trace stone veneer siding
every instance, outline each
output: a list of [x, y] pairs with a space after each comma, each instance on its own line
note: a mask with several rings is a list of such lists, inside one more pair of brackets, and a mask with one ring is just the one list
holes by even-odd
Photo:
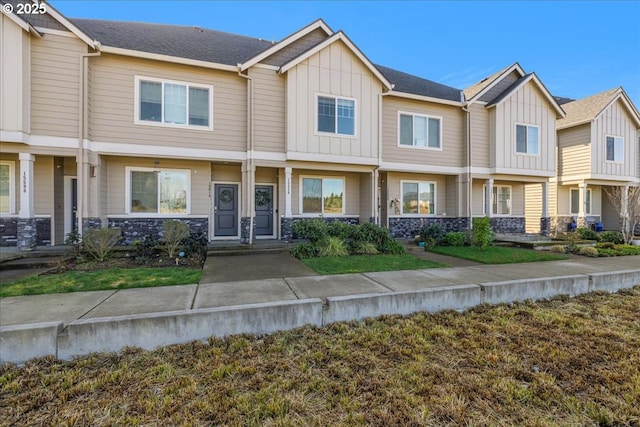
[[0, 218], [0, 246], [5, 247], [17, 246], [17, 218]]
[[[250, 226], [251, 224], [250, 217], [241, 217], [241, 221], [240, 225], [241, 229], [241, 242], [244, 243], [251, 244], [250, 239]], [[255, 241], [255, 222], [254, 220], [253, 227], [253, 238]]]
[[525, 217], [491, 217], [490, 221], [493, 232], [500, 233], [525, 234], [526, 230], [525, 223]]
[[389, 227], [392, 237], [399, 239], [414, 239], [426, 226], [433, 225], [439, 225], [445, 232], [469, 230], [469, 219], [465, 217], [444, 218], [438, 217], [389, 217]]
[[171, 220], [175, 220], [183, 222], [189, 225], [190, 233], [202, 233], [208, 237], [208, 218], [109, 218], [108, 223], [108, 228], [117, 228], [121, 229], [123, 238], [119, 243], [121, 245], [131, 245], [137, 240], [142, 240], [150, 236], [158, 241], [162, 238], [163, 222]]
[[[307, 221], [316, 218], [291, 218], [281, 217], [281, 236], [280, 240], [285, 241], [291, 242], [291, 241], [299, 238], [293, 233], [292, 228], [293, 223], [299, 221]], [[347, 223], [351, 225], [358, 225], [360, 221], [358, 217], [323, 217], [325, 218], [317, 217], [322, 219], [328, 223], [337, 222], [335, 221], [343, 222]]]
[[551, 218], [549, 217], [541, 217], [540, 222], [540, 235], [545, 236], [549, 236], [551, 233]]
[[102, 227], [102, 220], [99, 218], [91, 217], [93, 218], [83, 218], [83, 230], [93, 229]]
[[[0, 218], [0, 247], [11, 247], [22, 246], [17, 242], [21, 241], [25, 248], [30, 248], [35, 247], [35, 245], [42, 246], [51, 245], [51, 218], [37, 218], [21, 219], [13, 217], [11, 218]], [[22, 232], [23, 236], [19, 237]]]

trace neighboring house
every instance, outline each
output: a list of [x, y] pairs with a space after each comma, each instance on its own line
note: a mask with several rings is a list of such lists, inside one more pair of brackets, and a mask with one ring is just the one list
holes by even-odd
[[567, 113], [566, 117], [557, 121], [558, 135], [558, 167], [557, 178], [551, 179], [551, 199], [550, 206], [554, 231], [567, 231], [567, 223], [574, 221], [581, 227], [601, 223], [605, 230], [620, 230], [620, 218], [605, 191], [616, 186], [620, 187], [640, 185], [640, 114], [622, 88], [616, 88], [579, 100], [561, 99], [562, 107]]
[[[276, 43], [194, 27], [65, 18], [47, 3], [47, 15], [0, 15], [1, 50], [0, 99], [0, 244], [30, 249], [37, 244], [62, 244], [68, 232], [103, 226], [122, 228], [125, 244], [151, 235], [158, 238], [164, 220], [179, 219], [214, 240], [290, 239], [292, 221], [316, 217], [353, 223], [373, 221], [389, 227], [394, 237], [411, 238], [426, 224], [438, 223], [448, 230], [468, 229], [473, 216], [489, 215], [497, 232], [548, 231], [549, 179], [556, 175], [556, 119], [566, 115], [535, 74], [526, 74], [517, 63], [463, 91], [372, 63], [342, 31], [334, 31], [320, 19]], [[525, 221], [525, 204], [541, 208], [537, 216]], [[15, 5], [19, 0], [0, 0]]]

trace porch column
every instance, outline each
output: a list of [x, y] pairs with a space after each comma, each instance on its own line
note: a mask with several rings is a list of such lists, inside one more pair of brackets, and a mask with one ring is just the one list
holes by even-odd
[[485, 204], [486, 208], [485, 211], [485, 215], [489, 217], [493, 217], [493, 195], [494, 179], [486, 179], [486, 185]]
[[[101, 214], [100, 191], [100, 157], [97, 153], [91, 152], [87, 152], [88, 162], [83, 163], [85, 180], [85, 185], [86, 193], [84, 206], [83, 223], [83, 230], [88, 230], [94, 228], [100, 228], [102, 225]], [[107, 226], [106, 221], [104, 226]]]
[[579, 209], [577, 221], [577, 227], [587, 227], [586, 208], [586, 202], [587, 198], [586, 196], [587, 190], [587, 186], [586, 182], [582, 182], [578, 184], [579, 192]]
[[542, 209], [540, 223], [540, 234], [544, 236], [550, 235], [550, 221], [548, 204], [549, 190], [549, 181], [542, 182], [542, 204], [541, 202]]
[[19, 153], [20, 169], [20, 205], [17, 228], [17, 245], [20, 250], [25, 251], [30, 251], [35, 249], [37, 242], [37, 227], [34, 209], [34, 166], [35, 156], [28, 153]]
[[629, 188], [631, 188], [627, 185], [622, 188], [621, 211], [622, 214], [621, 217], [623, 234], [624, 233], [626, 237], [632, 230], [630, 230], [631, 227], [628, 208], [629, 208], [628, 204]]
[[242, 186], [244, 194], [241, 200], [242, 204], [241, 213], [241, 242], [251, 244], [253, 243], [255, 233], [254, 230], [254, 215], [253, 206], [255, 198], [255, 167], [251, 159], [243, 163], [242, 172]]
[[292, 195], [292, 167], [285, 167], [284, 170], [285, 174], [284, 179], [284, 185], [285, 205], [284, 214], [281, 218], [281, 234], [280, 239], [286, 241], [291, 241], [292, 237], [292, 203], [291, 199]]
[[379, 212], [378, 189], [378, 182], [379, 174], [378, 169], [374, 169], [371, 175], [372, 183], [371, 181], [372, 204], [372, 220], [374, 224], [379, 224]]

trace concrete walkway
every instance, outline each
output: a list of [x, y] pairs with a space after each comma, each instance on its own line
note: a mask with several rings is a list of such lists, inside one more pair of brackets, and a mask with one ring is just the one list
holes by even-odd
[[[230, 259], [237, 263], [231, 270], [241, 270], [247, 280], [224, 281], [225, 273], [212, 274], [205, 277], [217, 277], [221, 280], [190, 285], [29, 296], [0, 298], [0, 327], [49, 322], [61, 322], [66, 325], [77, 320], [93, 319], [209, 308], [303, 300], [310, 298], [322, 298], [414, 291], [446, 286], [461, 286], [521, 279], [556, 277], [618, 271], [640, 270], [640, 256], [601, 258], [575, 258], [571, 260], [501, 265], [477, 265], [464, 267], [320, 276], [315, 275], [302, 264], [278, 262], [278, 254], [251, 256], [221, 257], [215, 261], [227, 264], [225, 270], [229, 270]], [[252, 280], [251, 276], [257, 269], [258, 263], [280, 272], [280, 277], [266, 279]]]

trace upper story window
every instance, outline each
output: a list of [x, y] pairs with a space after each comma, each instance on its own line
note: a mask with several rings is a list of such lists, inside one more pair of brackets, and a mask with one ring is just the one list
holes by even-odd
[[402, 181], [402, 214], [432, 215], [436, 213], [435, 204], [435, 193], [436, 185], [434, 182], [412, 181]]
[[524, 125], [516, 124], [516, 152], [521, 154], [538, 155], [539, 153], [539, 127], [532, 125]]
[[441, 149], [441, 118], [417, 114], [405, 113], [400, 112], [399, 115], [399, 145], [404, 146], [438, 149]]
[[154, 124], [175, 127], [183, 127], [212, 130], [212, 102], [213, 86], [163, 80], [136, 76], [136, 124]]
[[344, 178], [322, 177], [301, 177], [301, 214], [308, 214], [333, 215], [340, 215], [344, 214], [344, 193], [345, 183]]
[[127, 213], [136, 214], [178, 215], [183, 214], [188, 214], [190, 210], [190, 170], [163, 170], [144, 168], [127, 168]]
[[624, 140], [622, 137], [608, 136], [606, 138], [606, 160], [614, 162], [623, 162], [623, 158]]
[[[570, 189], [570, 213], [574, 215], [579, 213], [579, 189]], [[586, 192], [585, 209], [585, 214], [591, 214], [591, 210], [592, 190], [588, 188]]]
[[332, 133], [340, 135], [355, 136], [355, 100], [346, 98], [317, 95], [317, 132]]
[[13, 213], [14, 209], [14, 162], [10, 161], [0, 161], [0, 213], [5, 214], [9, 214]]

